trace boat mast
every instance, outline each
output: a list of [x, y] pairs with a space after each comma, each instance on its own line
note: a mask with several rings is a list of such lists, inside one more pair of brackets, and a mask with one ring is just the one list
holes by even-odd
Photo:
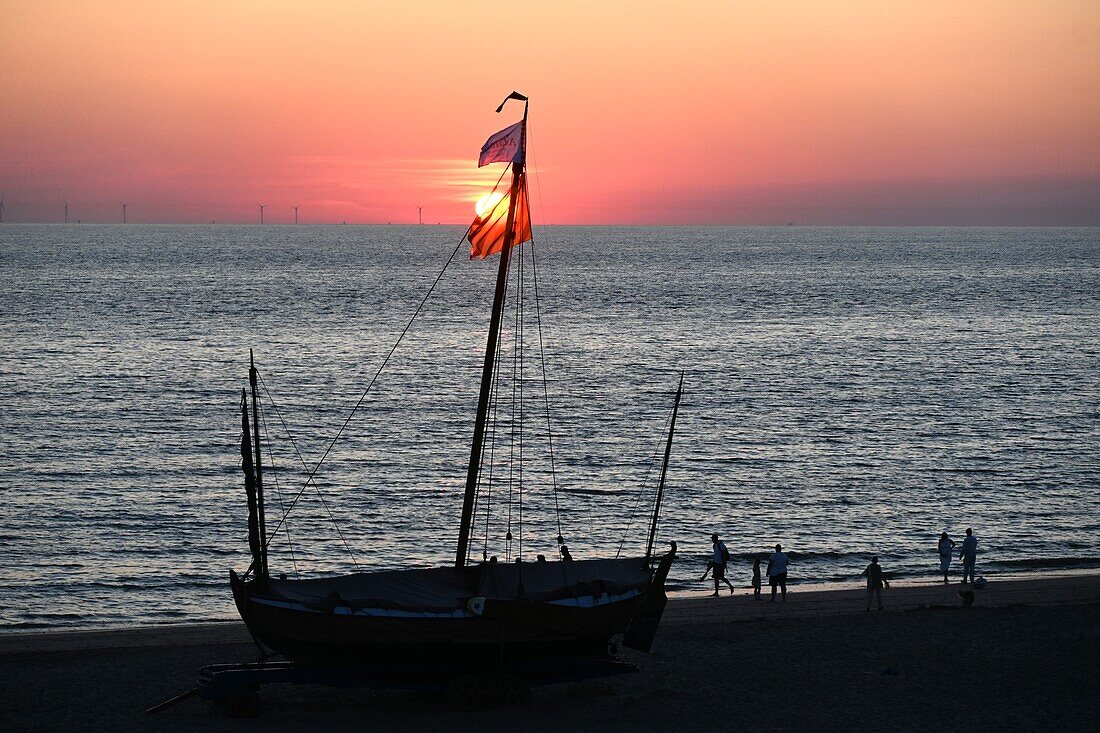
[[660, 510], [670, 456], [678, 408], [681, 400], [684, 372], [681, 372], [678, 389], [675, 398], [664, 455], [663, 462], [647, 545], [645, 557], [647, 561], [651, 558], [660, 514]]
[[[514, 98], [524, 100], [524, 108], [520, 155], [512, 164], [512, 179], [504, 238], [497, 275], [492, 312], [487, 340], [478, 404], [469, 462], [455, 562], [455, 567], [465, 567], [469, 546], [473, 509], [478, 480], [492, 385], [494, 362], [501, 323], [511, 251], [515, 238], [514, 226], [516, 205], [525, 163], [528, 104], [526, 97], [515, 92], [506, 99]], [[497, 109], [498, 114], [503, 107], [503, 103]]]
[[255, 479], [258, 525], [258, 533], [261, 540], [261, 553], [257, 570], [257, 576], [264, 579], [268, 578], [267, 547], [267, 539], [265, 525], [264, 501], [262, 477], [261, 448], [261, 442], [259, 426], [259, 404], [257, 390], [257, 371], [254, 365], [253, 353], [250, 348], [250, 358], [249, 379], [251, 388], [254, 449], [255, 457]]

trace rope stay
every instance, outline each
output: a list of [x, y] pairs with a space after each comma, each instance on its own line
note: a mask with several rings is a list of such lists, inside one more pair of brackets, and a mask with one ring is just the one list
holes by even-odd
[[320, 458], [309, 472], [306, 479], [288, 508], [285, 511], [274, 529], [265, 541], [265, 548], [269, 543], [271, 538], [285, 522], [289, 514], [294, 509], [309, 484], [315, 484], [316, 474], [366, 398], [389, 361], [401, 343], [461, 247], [472, 226], [472, 223], [448, 258], [398, 337], [365, 389]]
[[[625, 528], [616, 553], [616, 559], [620, 556], [625, 542], [633, 522], [639, 504], [646, 491], [646, 486], [656, 461], [657, 454], [660, 452], [662, 440], [659, 439], [649, 459], [645, 476], [637, 491], [634, 503], [629, 514], [627, 524]], [[662, 436], [667, 433], [672, 416], [672, 410], [670, 410], [662, 431]], [[656, 489], [654, 489], [654, 496], [652, 501], [656, 502]]]
[[[559, 554], [564, 543], [550, 410], [546, 348], [538, 280], [538, 266], [535, 251], [535, 237], [525, 245], [515, 244], [509, 275], [506, 281], [506, 296], [510, 296], [513, 304], [510, 385], [510, 413], [508, 417], [508, 466], [505, 520], [504, 553], [506, 561], [522, 558], [525, 526], [525, 512], [524, 455], [531, 447], [523, 431], [527, 415], [525, 400], [538, 399], [537, 393], [525, 394], [528, 375], [528, 352], [536, 345], [528, 342], [528, 332], [533, 325], [537, 336], [537, 354], [540, 364], [539, 374], [542, 380], [542, 407], [545, 412], [548, 459], [553, 502], [555, 538]], [[485, 518], [482, 559], [488, 561], [491, 532], [491, 498], [497, 458], [495, 449], [502, 428], [500, 410], [506, 367], [501, 366], [504, 349], [503, 338], [498, 338], [490, 398], [488, 480], [483, 479], [480, 465], [474, 512], [485, 510]], [[534, 301], [533, 324], [528, 302], [532, 297]], [[483, 489], [485, 493], [484, 508], [481, 502]], [[536, 168], [536, 185], [540, 185]]]
[[[486, 512], [485, 531], [482, 556], [483, 561], [488, 561], [488, 545], [490, 533], [491, 503], [495, 458], [496, 434], [498, 415], [498, 391], [496, 387], [500, 372], [501, 357], [503, 352], [503, 340], [499, 338], [499, 330], [494, 359], [494, 371], [490, 385], [489, 436], [488, 476], [486, 482]], [[478, 469], [478, 476], [475, 497], [475, 508], [473, 514], [476, 518], [482, 483], [483, 470], [486, 460], [485, 453], [482, 452]], [[505, 280], [505, 298], [507, 294], [508, 281]], [[503, 327], [503, 319], [500, 320], [499, 329]], [[468, 548], [466, 559], [467, 563], [470, 557]]]
[[[264, 439], [268, 445], [268, 455], [269, 465], [276, 492], [276, 498], [280, 506], [280, 511], [284, 509], [283, 494], [279, 481], [276, 457], [266, 420], [266, 409], [260, 409], [260, 420], [264, 433]], [[284, 530], [296, 578], [300, 577], [290, 533], [290, 526], [286, 523]], [[265, 393], [272, 402], [270, 394], [264, 384]], [[257, 370], [257, 374], [262, 381], [262, 377]]]
[[[262, 374], [257, 369], [257, 374], [264, 391], [272, 405], [287, 437], [304, 469], [308, 471], [309, 467], [299, 449], [297, 443], [271, 394]], [[334, 527], [357, 572], [359, 572], [360, 568], [339, 524], [336, 520], [329, 507], [318, 484], [313, 482], [312, 487]], [[283, 515], [284, 520], [289, 512], [288, 508]], [[265, 412], [261, 410], [261, 417], [265, 419]], [[284, 508], [280, 496], [280, 509]], [[272, 539], [276, 536], [273, 531]], [[267, 429], [265, 424], [265, 438]], [[285, 524], [281, 520], [280, 524]], [[289, 539], [289, 529], [287, 535]]]
[[[543, 392], [546, 420], [548, 448], [557, 532], [556, 540], [560, 555], [565, 542], [561, 524], [561, 517], [553, 443], [553, 435], [550, 416], [546, 359], [543, 331], [543, 324], [538, 286], [538, 269], [535, 251], [535, 237], [532, 229], [531, 249], [532, 279], [536, 312], [536, 319], [539, 342], [539, 353], [543, 380]], [[541, 180], [536, 159], [532, 155], [532, 166], [534, 170], [539, 208], [543, 226], [547, 225], [544, 203], [544, 198], [541, 193]], [[529, 146], [530, 132], [529, 128], [526, 132]], [[589, 522], [591, 522], [591, 514], [588, 510]], [[540, 242], [545, 241], [539, 237]]]
[[[263, 539], [265, 549], [285, 521], [300, 499], [306, 489], [314, 480], [317, 472], [343, 434], [352, 419], [362, 404], [417, 318], [458, 252], [466, 242], [466, 239], [476, 222], [471, 222], [462, 235], [428, 290], [419, 303], [395, 342], [337, 432], [318, 461], [310, 471], [301, 488], [268, 537]], [[498, 179], [496, 187], [508, 172], [506, 167]]]
[[[511, 385], [511, 411], [509, 419], [509, 453], [507, 523], [506, 540], [506, 561], [511, 562], [511, 550], [514, 537], [512, 529], [513, 497], [516, 485], [515, 480], [516, 465], [515, 454], [516, 428], [516, 403], [518, 352], [520, 341], [521, 325], [519, 304], [522, 300], [522, 281], [517, 274], [515, 321], [513, 331], [513, 351]], [[522, 249], [517, 247], [519, 254], [518, 260], [522, 258]], [[519, 264], [516, 271], [519, 273]]]
[[[517, 560], [523, 556], [524, 508], [524, 385], [527, 375], [525, 360], [529, 347], [525, 331], [528, 325], [527, 298], [534, 297], [534, 320], [543, 389], [542, 399], [545, 418], [556, 540], [559, 550], [564, 543], [549, 397], [545, 339], [538, 279], [538, 265], [532, 236], [528, 247], [514, 245], [518, 261], [514, 269], [515, 282], [512, 286], [515, 306], [511, 374], [511, 413], [508, 417], [509, 446], [508, 489], [506, 529], [506, 558], [511, 561], [514, 541]], [[365, 388], [312, 468], [305, 459], [263, 377], [259, 375], [265, 392], [301, 466], [308, 474], [287, 506], [273, 464], [272, 469], [281, 517], [263, 540], [263, 547], [267, 549], [282, 528], [286, 536], [296, 574], [298, 570], [287, 519], [311, 485], [357, 571], [360, 567], [339, 523], [331, 511], [316, 478], [321, 467], [360, 409], [441, 281], [472, 228], [471, 224], [448, 257]], [[490, 392], [489, 455], [481, 454], [475, 498], [475, 514], [479, 511], [484, 487], [485, 532], [482, 555], [488, 561], [493, 483], [497, 457], [495, 451], [500, 423], [500, 396], [498, 388], [504, 375], [499, 357], [495, 362]], [[270, 444], [265, 411], [261, 409], [266, 441]], [[503, 339], [497, 339], [497, 357], [501, 356], [504, 349]], [[536, 180], [541, 204], [541, 183], [536, 169]], [[525, 266], [525, 252], [529, 248], [531, 263]], [[507, 173], [505, 168], [494, 187], [496, 189]], [[482, 471], [487, 460], [488, 471], [483, 481]], [[511, 279], [505, 282], [506, 296]], [[497, 328], [503, 331], [503, 318]]]
[[524, 496], [523, 471], [524, 464], [523, 455], [523, 427], [524, 423], [523, 400], [524, 368], [525, 347], [524, 338], [524, 329], [525, 325], [524, 314], [525, 297], [524, 290], [524, 252], [522, 247], [519, 252], [517, 271], [517, 277], [519, 284], [517, 303], [517, 313], [520, 326], [516, 337], [518, 361], [517, 367], [518, 379], [515, 384], [518, 397], [516, 404], [518, 411], [515, 430], [517, 435], [518, 453], [517, 479], [519, 536], [517, 556], [522, 560], [524, 532], [523, 501]]
[[[485, 513], [481, 560], [488, 561], [492, 533], [491, 498], [498, 467], [497, 445], [506, 433], [508, 442], [505, 511], [504, 557], [508, 562], [523, 555], [523, 535], [526, 517], [524, 464], [530, 441], [525, 432], [529, 400], [541, 400], [546, 420], [547, 452], [553, 496], [554, 525], [558, 548], [564, 543], [549, 397], [545, 339], [537, 279], [537, 260], [531, 246], [530, 262], [526, 262], [526, 247], [516, 245], [515, 268], [510, 270], [506, 288], [514, 309], [511, 314], [512, 342], [506, 345], [506, 338], [498, 338], [487, 427], [487, 450], [482, 454], [475, 500], [475, 516]], [[543, 383], [542, 393], [528, 393], [525, 388], [528, 377], [528, 352], [536, 349], [541, 364], [537, 372]], [[508, 412], [506, 426], [501, 411], [504, 393]], [[536, 342], [529, 342], [528, 333], [533, 327], [538, 338]], [[506, 348], [511, 352], [511, 365], [502, 358]], [[533, 297], [535, 309], [532, 316], [528, 301]], [[501, 393], [506, 384], [509, 391]]]
[[537, 265], [534, 248], [531, 247], [532, 278], [536, 316], [537, 330], [539, 342], [539, 354], [542, 372], [543, 393], [545, 410], [548, 448], [557, 532], [556, 541], [559, 547], [565, 544], [562, 530], [553, 446], [553, 434], [551, 423], [545, 348], [543, 335], [541, 309], [538, 287]]

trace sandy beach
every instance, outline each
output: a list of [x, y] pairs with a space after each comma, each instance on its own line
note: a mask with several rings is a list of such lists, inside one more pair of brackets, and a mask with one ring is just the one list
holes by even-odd
[[641, 668], [637, 674], [534, 688], [530, 701], [499, 704], [471, 712], [456, 710], [438, 693], [273, 685], [262, 690], [263, 711], [260, 720], [233, 719], [207, 701], [195, 697], [150, 717], [143, 710], [192, 687], [195, 672], [205, 664], [254, 660], [256, 650], [239, 622], [98, 631], [0, 634], [0, 726], [5, 730], [311, 730], [350, 726], [371, 730], [468, 731], [652, 730], [819, 729], [852, 728], [914, 730], [931, 726], [971, 729], [1087, 729], [1100, 715], [1095, 691], [1100, 675], [1100, 575], [990, 582], [969, 609], [961, 608], [957, 584], [897, 585], [886, 593], [886, 611], [865, 613], [862, 589], [792, 590], [786, 603], [755, 602], [744, 589], [733, 596], [673, 598], [652, 655], [623, 654]]

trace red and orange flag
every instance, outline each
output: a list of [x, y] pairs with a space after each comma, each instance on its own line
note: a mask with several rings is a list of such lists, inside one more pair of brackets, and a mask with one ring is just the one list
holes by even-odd
[[[471, 244], [471, 259], [481, 259], [502, 251], [506, 237], [511, 191], [516, 190], [512, 227], [513, 236], [512, 241], [513, 246], [532, 239], [525, 172], [521, 172], [514, 184], [500, 191], [500, 181], [491, 193], [482, 198], [477, 205], [477, 216], [471, 226], [467, 237]], [[478, 164], [479, 168], [491, 163], [502, 162], [518, 165], [521, 171], [525, 158], [526, 114], [524, 119], [490, 136], [482, 148]], [[509, 97], [527, 99], [515, 93]]]
[[[471, 259], [482, 259], [503, 250], [510, 198], [510, 187], [502, 194], [496, 190], [479, 203], [479, 213], [472, 224], [467, 238], [471, 244]], [[513, 246], [531, 240], [532, 236], [526, 182], [526, 175], [522, 173], [517, 183], [517, 197], [514, 215], [513, 228], [514, 233]]]

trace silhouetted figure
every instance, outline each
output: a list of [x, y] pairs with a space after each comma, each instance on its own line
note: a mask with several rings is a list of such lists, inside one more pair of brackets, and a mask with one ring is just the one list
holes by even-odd
[[713, 534], [711, 537], [713, 549], [712, 567], [715, 590], [712, 596], [719, 596], [720, 582], [724, 582], [729, 588], [731, 595], [735, 592], [732, 584], [725, 576], [728, 562], [730, 558], [728, 550], [717, 534]]
[[789, 560], [788, 556], [782, 552], [782, 546], [779, 544], [775, 544], [775, 551], [770, 557], [768, 562], [767, 571], [771, 588], [771, 597], [770, 602], [774, 602], [777, 588], [781, 588], [782, 592], [782, 599], [785, 603], [787, 573]]
[[966, 528], [966, 536], [963, 541], [960, 556], [963, 562], [963, 570], [962, 583], [966, 585], [968, 577], [973, 584], [977, 547], [977, 540], [971, 528]]
[[872, 596], [876, 600], [878, 611], [884, 610], [884, 605], [882, 599], [882, 591], [884, 587], [889, 587], [889, 583], [885, 580], [881, 566], [879, 565], [877, 556], [873, 556], [870, 563], [861, 574], [867, 578], [866, 591], [866, 611], [870, 612], [871, 608]]
[[758, 555], [754, 560], [753, 566], [752, 585], [754, 592], [754, 600], [761, 600], [761, 559]]
[[563, 563], [564, 562], [571, 562], [572, 558], [567, 546], [563, 544], [559, 548]]
[[942, 532], [938, 544], [938, 550], [940, 558], [940, 572], [942, 573], [944, 584], [948, 583], [948, 574], [952, 559], [953, 553], [956, 543], [950, 539], [947, 533]]

